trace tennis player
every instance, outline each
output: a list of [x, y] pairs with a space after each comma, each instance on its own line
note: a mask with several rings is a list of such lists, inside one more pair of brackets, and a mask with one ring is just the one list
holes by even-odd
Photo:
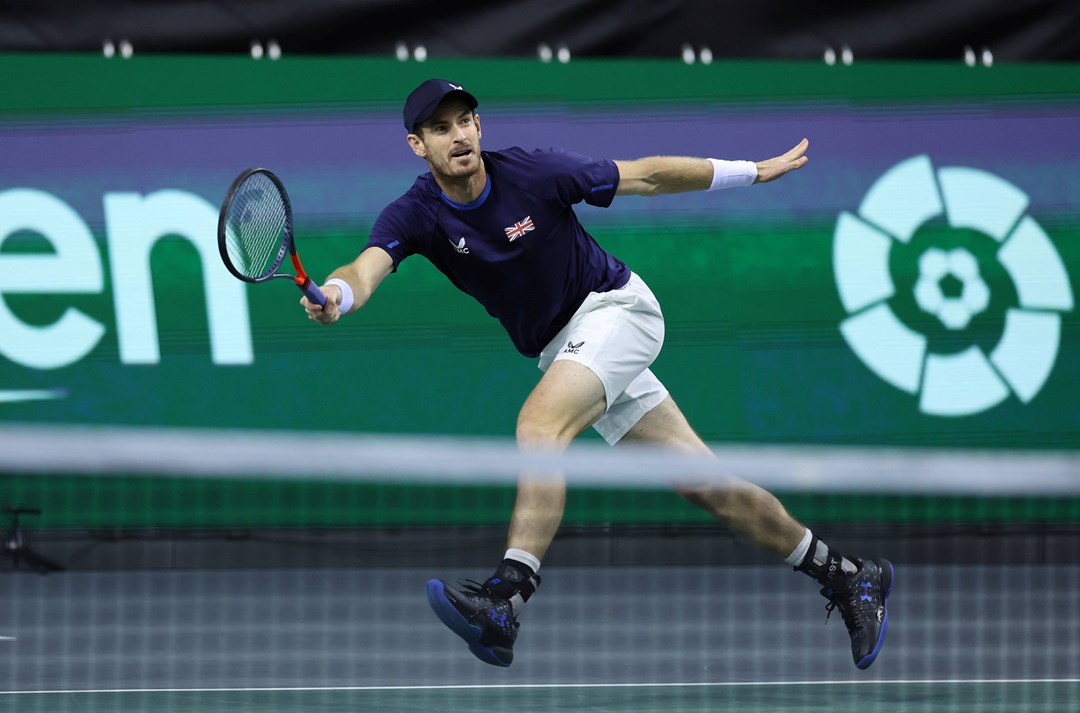
[[[381, 282], [412, 254], [422, 255], [499, 320], [522, 355], [538, 359], [543, 376], [520, 410], [515, 434], [521, 449], [561, 450], [590, 425], [609, 443], [646, 442], [702, 454], [710, 452], [649, 367], [660, 352], [665, 329], [660, 307], [648, 286], [622, 262], [599, 246], [579, 222], [572, 207], [581, 202], [607, 208], [618, 195], [655, 195], [728, 188], [770, 182], [806, 165], [806, 139], [781, 156], [758, 162], [660, 156], [630, 160], [598, 160], [563, 149], [481, 151], [481, 125], [476, 98], [459, 84], [432, 78], [419, 85], [406, 99], [403, 114], [408, 144], [430, 169], [377, 217], [366, 247], [356, 260], [335, 270], [321, 287], [327, 297], [325, 308], [301, 299], [309, 318], [327, 325], [365, 305]], [[686, 488], [680, 493], [740, 535], [818, 581], [829, 611], [839, 609], [849, 632], [855, 665], [867, 668], [879, 654], [887, 629], [886, 605], [894, 572], [890, 562], [844, 556], [791, 517], [775, 496], [750, 483], [735, 481], [735, 485]], [[521, 475], [504, 557], [486, 582], [453, 586], [436, 578], [427, 584], [428, 599], [439, 619], [467, 642], [473, 654], [491, 665], [510, 666], [523, 605], [537, 592], [541, 563], [561, 521], [565, 502], [565, 482], [542, 474]]]

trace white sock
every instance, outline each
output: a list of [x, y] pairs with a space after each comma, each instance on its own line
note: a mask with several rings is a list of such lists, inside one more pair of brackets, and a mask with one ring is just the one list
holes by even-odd
[[802, 540], [799, 544], [785, 560], [786, 562], [794, 567], [798, 567], [806, 556], [813, 538], [811, 530], [807, 528]]
[[520, 549], [510, 548], [505, 553], [504, 558], [516, 561], [526, 565], [531, 568], [534, 574], [539, 570], [541, 564], [539, 559], [530, 553]]

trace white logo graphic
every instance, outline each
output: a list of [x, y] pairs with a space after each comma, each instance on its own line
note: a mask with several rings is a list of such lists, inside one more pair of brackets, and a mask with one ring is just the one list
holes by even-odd
[[449, 239], [449, 241], [456, 251], [461, 254], [469, 254], [470, 250], [466, 245], [466, 240], [463, 235], [458, 243], [454, 243], [452, 239]]
[[[966, 328], [972, 319], [988, 307], [990, 300], [990, 290], [982, 280], [976, 258], [962, 247], [947, 252], [933, 247], [923, 253], [919, 262], [920, 277], [915, 287], [915, 297], [918, 304], [924, 311], [937, 317], [948, 330], [961, 330]], [[947, 297], [941, 288], [941, 280], [950, 276], [960, 280], [963, 286], [960, 297]]]
[[[70, 205], [49, 193], [35, 189], [17, 188], [0, 191], [0, 247], [10, 237], [24, 231], [36, 234], [50, 244], [52, 252], [37, 254], [0, 253], [0, 356], [20, 366], [38, 370], [62, 369], [83, 360], [104, 338], [106, 325], [72, 305], [50, 324], [27, 324], [1, 297], [6, 294], [102, 294], [111, 286], [120, 363], [148, 365], [160, 363], [160, 344], [150, 255], [155, 243], [171, 235], [187, 239], [200, 254], [205, 302], [191, 307], [206, 311], [212, 361], [219, 365], [250, 365], [254, 360], [245, 285], [231, 277], [221, 265], [216, 242], [217, 208], [199, 196], [175, 190], [160, 190], [147, 195], [113, 191], [103, 196], [105, 238], [103, 255], [88, 225]], [[39, 389], [4, 389], [15, 384], [0, 381], [0, 404], [66, 398], [67, 388]]]
[[[1035, 220], [1025, 214], [1030, 199], [1019, 188], [992, 174], [965, 167], [944, 167], [935, 171], [928, 156], [917, 156], [893, 166], [870, 187], [856, 214], [840, 213], [834, 237], [833, 260], [839, 294], [848, 316], [841, 325], [841, 332], [851, 349], [879, 378], [908, 393], [919, 395], [920, 412], [941, 416], [962, 416], [982, 412], [1002, 402], [1013, 392], [1024, 403], [1029, 403], [1043, 387], [1055, 363], [1060, 339], [1061, 313], [1073, 310], [1073, 297], [1065, 267], [1049, 238]], [[922, 224], [944, 214], [951, 228], [977, 231], [999, 243], [996, 256], [1015, 286], [1020, 306], [1007, 309], [1002, 336], [989, 355], [975, 344], [960, 353], [940, 354], [929, 351], [926, 337], [903, 324], [887, 303], [896, 293], [888, 262], [893, 241], [907, 244]], [[990, 294], [973, 255], [961, 247], [953, 250], [929, 249], [920, 258], [914, 298], [921, 309], [937, 317], [948, 330], [962, 330], [989, 305]], [[947, 297], [940, 286], [943, 279], [958, 280], [962, 286], [959, 297]]]

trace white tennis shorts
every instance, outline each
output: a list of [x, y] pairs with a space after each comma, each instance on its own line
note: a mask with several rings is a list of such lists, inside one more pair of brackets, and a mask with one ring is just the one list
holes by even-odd
[[538, 367], [545, 372], [555, 360], [569, 359], [586, 366], [601, 380], [605, 391], [607, 404], [606, 412], [592, 425], [608, 443], [614, 445], [648, 412], [660, 404], [668, 396], [668, 391], [649, 369], [659, 352], [664, 341], [665, 327], [660, 307], [653, 293], [639, 276], [633, 273], [623, 288], [601, 293], [590, 293], [568, 323], [543, 350]]

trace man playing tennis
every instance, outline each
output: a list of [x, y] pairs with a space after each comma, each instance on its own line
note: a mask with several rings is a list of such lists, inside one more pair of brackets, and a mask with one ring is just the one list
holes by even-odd
[[[421, 254], [502, 323], [519, 352], [537, 358], [544, 374], [521, 408], [515, 433], [521, 449], [563, 449], [586, 428], [593, 426], [609, 443], [644, 441], [689, 452], [710, 453], [650, 368], [664, 341], [664, 322], [658, 303], [646, 284], [623, 263], [602, 249], [579, 223], [572, 207], [581, 201], [606, 208], [617, 195], [654, 195], [751, 185], [775, 180], [807, 164], [806, 139], [781, 156], [758, 162], [678, 157], [652, 157], [625, 161], [597, 160], [565, 150], [526, 151], [518, 148], [482, 153], [477, 99], [460, 85], [434, 78], [419, 85], [406, 99], [403, 115], [408, 144], [429, 168], [405, 194], [381, 211], [365, 248], [356, 260], [334, 271], [322, 288], [327, 297], [325, 308], [301, 299], [309, 318], [327, 325], [364, 305], [381, 282], [410, 254]], [[858, 668], [868, 668], [880, 651], [887, 629], [886, 605], [894, 570], [888, 561], [845, 557], [792, 518], [774, 496], [753, 484], [737, 481], [735, 485], [686, 488], [680, 494], [747, 539], [820, 582], [829, 612], [839, 608], [850, 635], [853, 657]], [[519, 481], [505, 556], [487, 582], [457, 588], [435, 578], [426, 585], [429, 602], [440, 619], [467, 642], [472, 653], [489, 664], [510, 666], [522, 607], [538, 589], [540, 565], [562, 519], [566, 486], [561, 479], [524, 474]]]

